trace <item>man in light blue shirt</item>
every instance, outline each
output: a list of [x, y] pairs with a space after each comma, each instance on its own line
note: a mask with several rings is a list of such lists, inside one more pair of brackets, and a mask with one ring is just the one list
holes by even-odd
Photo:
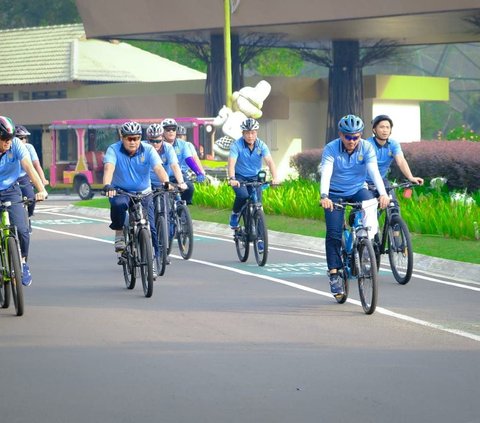
[[[375, 152], [371, 144], [361, 138], [364, 127], [362, 119], [354, 115], [348, 115], [341, 118], [338, 124], [339, 137], [326, 145], [323, 151], [320, 167], [321, 171], [321, 181], [320, 185], [321, 199], [321, 206], [325, 209], [326, 231], [325, 245], [331, 292], [335, 296], [344, 294], [342, 285], [339, 280], [339, 271], [342, 267], [341, 250], [342, 230], [344, 218], [344, 210], [334, 209], [333, 203], [341, 199], [345, 201], [358, 202], [374, 198], [374, 194], [365, 187], [365, 182], [368, 174], [374, 182], [380, 195], [379, 200], [381, 208], [386, 208], [389, 202], [378, 168]], [[377, 206], [365, 211], [374, 216], [374, 221], [376, 221]]]
[[48, 195], [40, 178], [34, 168], [31, 161], [29, 152], [20, 140], [14, 137], [15, 130], [15, 126], [13, 122], [10, 118], [4, 116], [0, 116], [0, 202], [6, 202], [8, 201], [12, 203], [8, 210], [10, 218], [12, 224], [16, 226], [19, 238], [22, 261], [22, 284], [28, 286], [32, 283], [32, 278], [27, 261], [29, 249], [30, 235], [29, 228], [27, 223], [26, 214], [22, 201], [22, 195], [21, 190], [17, 181], [21, 173], [21, 170], [25, 170], [38, 192], [35, 196], [36, 201], [41, 201], [47, 198]]
[[[111, 207], [111, 221], [110, 228], [115, 230], [115, 252], [124, 251], [125, 243], [123, 229], [130, 198], [126, 195], [116, 194], [117, 189], [133, 193], [141, 192], [146, 194], [151, 192], [151, 183], [150, 172], [152, 168], [162, 183], [168, 181], [168, 176], [164, 169], [160, 158], [155, 149], [147, 143], [141, 141], [142, 133], [142, 127], [136, 122], [126, 122], [120, 127], [121, 140], [109, 146], [104, 158], [104, 174], [103, 178], [104, 190], [109, 199]], [[151, 196], [146, 196], [142, 204], [148, 215], [149, 206], [151, 202]], [[154, 222], [150, 221], [150, 225], [154, 227]]]
[[262, 167], [264, 160], [270, 170], [272, 177], [272, 185], [278, 184], [276, 167], [267, 145], [257, 137], [257, 132], [259, 128], [259, 123], [255, 119], [249, 118], [241, 123], [242, 136], [231, 145], [228, 161], [228, 167], [229, 183], [235, 191], [235, 199], [230, 220], [230, 227], [235, 230], [238, 226], [241, 208], [247, 200], [250, 194], [252, 187], [241, 186], [241, 182], [257, 180], [257, 176]]

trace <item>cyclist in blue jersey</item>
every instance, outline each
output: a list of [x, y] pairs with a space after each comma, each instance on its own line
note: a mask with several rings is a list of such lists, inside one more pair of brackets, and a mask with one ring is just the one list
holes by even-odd
[[[146, 194], [152, 191], [151, 184], [150, 171], [153, 170], [161, 183], [168, 181], [168, 176], [162, 165], [160, 157], [154, 148], [146, 142], [142, 142], [142, 129], [139, 123], [132, 121], [123, 124], [120, 129], [121, 140], [109, 146], [104, 157], [104, 172], [103, 181], [105, 194], [109, 197], [111, 208], [110, 213], [111, 221], [110, 228], [115, 231], [115, 251], [119, 252], [125, 250], [125, 242], [123, 230], [130, 197], [121, 194], [117, 195], [116, 190], [120, 189], [127, 192], [136, 193], [141, 192]], [[147, 195], [142, 202], [143, 209], [148, 212], [152, 197]], [[150, 219], [150, 225], [154, 226], [154, 222]]]
[[[195, 172], [198, 182], [202, 182], [205, 178], [205, 172], [200, 162], [196, 162], [192, 151], [190, 147], [190, 143], [181, 139], [177, 138], [178, 123], [172, 118], [167, 118], [162, 121], [161, 125], [164, 130], [163, 136], [165, 141], [173, 147], [178, 159], [183, 176], [183, 179], [187, 186], [187, 189], [182, 192], [181, 197], [188, 204], [192, 204], [192, 202], [194, 191], [194, 185], [188, 176], [188, 170], [189, 168]], [[179, 180], [173, 175], [169, 177], [171, 181], [179, 183]]]
[[[367, 175], [372, 179], [380, 195], [379, 199], [380, 207], [384, 208], [388, 206], [389, 200], [381, 177], [378, 168], [375, 152], [370, 143], [361, 138], [364, 128], [362, 119], [354, 115], [348, 115], [341, 118], [338, 123], [339, 137], [325, 145], [320, 166], [321, 174], [320, 190], [321, 196], [320, 205], [325, 209], [326, 231], [325, 245], [331, 292], [335, 295], [343, 295], [342, 285], [339, 280], [338, 270], [342, 268], [341, 249], [342, 229], [345, 211], [334, 209], [333, 203], [339, 200], [358, 202], [373, 199], [374, 195], [366, 186]], [[365, 210], [369, 220], [376, 222], [377, 203]], [[368, 236], [373, 238], [379, 227], [373, 227]]]
[[37, 190], [35, 197], [36, 201], [41, 201], [46, 199], [48, 195], [40, 178], [34, 168], [28, 150], [20, 140], [14, 137], [15, 131], [15, 126], [13, 122], [10, 118], [4, 116], [0, 116], [0, 201], [5, 202], [10, 201], [12, 204], [8, 210], [10, 218], [12, 224], [16, 226], [19, 238], [22, 261], [22, 284], [28, 286], [32, 283], [32, 276], [27, 261], [29, 249], [30, 235], [29, 229], [26, 217], [26, 213], [22, 203], [22, 195], [21, 190], [17, 181], [20, 175], [21, 169], [25, 170]]
[[[389, 187], [389, 182], [387, 179], [387, 175], [390, 169], [391, 164], [394, 159], [402, 173], [407, 179], [413, 183], [422, 185], [424, 181], [422, 178], [413, 175], [407, 162], [404, 156], [399, 142], [390, 138], [393, 126], [393, 120], [387, 115], [377, 115], [372, 121], [372, 131], [374, 135], [366, 140], [371, 143], [375, 151], [377, 159], [379, 171], [385, 185]], [[373, 181], [367, 176], [367, 182], [372, 185]]]
[[[37, 153], [33, 145], [28, 142], [28, 136], [32, 134], [22, 125], [16, 125], [15, 130], [15, 137], [22, 141], [29, 152], [32, 163], [44, 186], [48, 185], [49, 181], [45, 177], [45, 175], [40, 163]], [[27, 198], [31, 201], [28, 205], [28, 213], [29, 217], [33, 216], [35, 207], [35, 198], [34, 187], [29, 177], [22, 168], [18, 182], [22, 192], [22, 196]]]
[[276, 167], [267, 145], [257, 137], [257, 132], [259, 128], [259, 122], [252, 118], [248, 118], [241, 124], [242, 136], [231, 145], [228, 160], [228, 169], [229, 183], [235, 191], [235, 197], [230, 222], [230, 227], [235, 230], [238, 226], [241, 209], [247, 200], [253, 187], [249, 187], [241, 186], [241, 182], [257, 180], [257, 176], [262, 166], [264, 160], [270, 171], [272, 179], [271, 183], [274, 185], [278, 183], [277, 176]]

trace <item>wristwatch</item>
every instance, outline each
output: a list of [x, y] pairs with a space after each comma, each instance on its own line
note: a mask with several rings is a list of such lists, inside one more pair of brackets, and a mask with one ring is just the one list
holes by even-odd
[[321, 194], [321, 199], [327, 199], [328, 198], [328, 194]]
[[231, 180], [235, 180], [237, 179], [233, 176], [231, 177], [229, 177], [230, 182]]

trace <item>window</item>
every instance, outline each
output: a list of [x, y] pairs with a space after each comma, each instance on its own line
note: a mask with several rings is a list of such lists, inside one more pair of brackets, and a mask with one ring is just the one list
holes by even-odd
[[13, 101], [14, 97], [13, 98], [13, 93], [0, 93], [0, 102], [2, 102]]
[[66, 91], [64, 90], [57, 90], [55, 91], [40, 91], [32, 92], [32, 100], [57, 99], [58, 98], [66, 98]]

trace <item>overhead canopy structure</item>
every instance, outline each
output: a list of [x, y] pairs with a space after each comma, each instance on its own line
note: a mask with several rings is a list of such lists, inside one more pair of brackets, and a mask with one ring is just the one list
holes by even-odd
[[[242, 35], [256, 33], [281, 35], [283, 45], [307, 44], [314, 48], [321, 41], [357, 39], [361, 40], [392, 39], [403, 45], [460, 43], [480, 41], [480, 31], [467, 20], [480, 14], [479, 0], [421, 0], [394, 0], [371, 0], [364, 2], [349, 0], [325, 1], [297, 0], [293, 2], [273, 0], [232, 0], [232, 32]], [[173, 2], [153, 2], [149, 0], [138, 0], [134, 2], [113, 0], [76, 0], [78, 10], [82, 18], [88, 37], [161, 40], [173, 35], [189, 36], [208, 41], [211, 34], [222, 33], [224, 18], [223, 2], [216, 0], [177, 0]]]

